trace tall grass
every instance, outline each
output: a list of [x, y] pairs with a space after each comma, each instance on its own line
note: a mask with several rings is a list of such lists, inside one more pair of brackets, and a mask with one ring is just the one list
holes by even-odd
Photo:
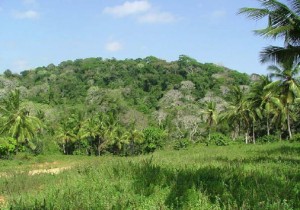
[[181, 151], [160, 151], [152, 155], [129, 158], [111, 157], [90, 158], [83, 161], [79, 165], [57, 175], [43, 174], [32, 176], [28, 176], [26, 172], [18, 173], [12, 173], [12, 176], [0, 178], [0, 196], [4, 196], [6, 202], [1, 204], [3, 209], [134, 209], [284, 209], [300, 209], [300, 144], [277, 143], [266, 145], [235, 145], [224, 147], [206, 147], [200, 146]]

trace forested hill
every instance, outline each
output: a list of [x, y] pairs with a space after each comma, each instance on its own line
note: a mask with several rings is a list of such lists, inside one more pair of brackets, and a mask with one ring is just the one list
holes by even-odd
[[[136, 129], [141, 129], [151, 126], [159, 127], [168, 132], [169, 137], [176, 139], [183, 138], [196, 139], [195, 135], [200, 135], [201, 123], [206, 126], [205, 121], [201, 116], [201, 109], [206, 101], [215, 101], [219, 110], [226, 104], [227, 94], [231, 86], [247, 87], [250, 83], [250, 79], [248, 75], [224, 67], [209, 63], [201, 63], [194, 59], [187, 56], [180, 56], [178, 60], [170, 62], [151, 56], [143, 59], [127, 59], [123, 60], [95, 58], [79, 59], [72, 61], [65, 61], [56, 66], [51, 64], [46, 67], [39, 67], [35, 69], [23, 71], [19, 74], [12, 74], [10, 70], [6, 70], [0, 78], [1, 98], [6, 98], [10, 92], [16, 89], [20, 90], [20, 96], [22, 104], [30, 114], [41, 119], [46, 130], [50, 136], [55, 136], [58, 129], [65, 126], [75, 127], [85, 120], [99, 113], [113, 113], [119, 123], [125, 128], [134, 122]], [[73, 125], [72, 116], [78, 123]]]
[[249, 85], [250, 80], [248, 75], [237, 72], [224, 67], [209, 63], [201, 63], [194, 59], [187, 56], [180, 56], [177, 61], [169, 62], [150, 56], [143, 59], [128, 59], [122, 60], [95, 58], [79, 59], [72, 61], [65, 61], [56, 66], [51, 64], [46, 67], [39, 67], [35, 69], [21, 72], [20, 75], [13, 74], [8, 70], [6, 70], [0, 80], [1, 98], [10, 91], [16, 88], [20, 89], [22, 99], [38, 106], [44, 105], [42, 111], [47, 111], [47, 107], [52, 109], [56, 107], [72, 108], [89, 112], [98, 111], [109, 111], [115, 109], [119, 112], [124, 113], [132, 110], [146, 114], [149, 118], [153, 112], [165, 109], [170, 109], [173, 105], [179, 107], [189, 105], [198, 105], [199, 101], [204, 100], [208, 97], [223, 100], [230, 86], [237, 85]]
[[[8, 70], [5, 71], [0, 82], [2, 94], [14, 88], [19, 88], [22, 94], [22, 98], [37, 103], [47, 104], [53, 106], [61, 104], [77, 105], [81, 104], [92, 105], [98, 105], [106, 101], [104, 98], [98, 98], [102, 95], [115, 100], [121, 100], [129, 106], [144, 112], [159, 108], [159, 102], [166, 94], [169, 95], [170, 91], [177, 92], [184, 92], [189, 91], [195, 102], [204, 97], [210, 92], [217, 96], [222, 97], [225, 89], [231, 85], [248, 85], [250, 81], [248, 75], [237, 72], [224, 67], [209, 63], [200, 63], [194, 59], [187, 56], [180, 56], [177, 61], [169, 62], [150, 56], [143, 59], [130, 59], [122, 60], [95, 58], [79, 59], [72, 61], [65, 61], [56, 66], [51, 64], [46, 67], [39, 67], [35, 69], [21, 72], [20, 75], [13, 74]], [[122, 104], [114, 104], [117, 106]]]

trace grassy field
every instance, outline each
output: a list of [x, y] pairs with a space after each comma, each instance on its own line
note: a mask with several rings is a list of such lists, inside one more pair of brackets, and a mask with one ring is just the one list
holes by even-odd
[[[205, 209], [300, 209], [300, 144], [293, 144], [284, 142], [264, 145], [234, 145], [223, 147], [198, 145], [187, 150], [175, 151], [168, 150], [157, 152], [151, 155], [135, 157], [114, 157], [110, 156], [98, 157], [68, 156], [40, 156], [32, 158], [28, 157], [19, 157], [15, 160], [0, 161], [0, 209]], [[57, 174], [48, 173], [45, 169], [66, 169]], [[40, 174], [32, 174], [32, 170], [42, 170]]]

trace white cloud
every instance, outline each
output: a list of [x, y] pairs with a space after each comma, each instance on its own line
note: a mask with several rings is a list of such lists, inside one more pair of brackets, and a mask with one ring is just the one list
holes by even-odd
[[211, 13], [211, 18], [215, 19], [219, 19], [225, 17], [227, 14], [225, 10], [216, 10]]
[[133, 15], [146, 12], [150, 10], [151, 8], [151, 4], [146, 0], [136, 0], [138, 1], [133, 1], [131, 2], [127, 1], [120, 5], [113, 7], [106, 7], [103, 12], [107, 14], [114, 15], [112, 16], [118, 17], [122, 17], [130, 15]]
[[21, 12], [19, 11], [14, 11], [13, 13], [13, 17], [17, 19], [37, 19], [39, 17], [39, 13], [33, 10], [28, 10], [26, 11]]
[[175, 21], [176, 19], [174, 15], [168, 12], [155, 12], [153, 13], [148, 13], [139, 17], [138, 20], [139, 22], [146, 23], [169, 23]]
[[123, 49], [123, 46], [120, 42], [116, 41], [111, 41], [107, 43], [105, 47], [106, 50], [111, 52], [115, 52], [119, 51]]

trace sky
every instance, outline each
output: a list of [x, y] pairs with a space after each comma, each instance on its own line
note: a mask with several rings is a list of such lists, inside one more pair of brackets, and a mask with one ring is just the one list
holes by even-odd
[[259, 64], [259, 50], [269, 45], [282, 45], [280, 40], [275, 41], [253, 35], [253, 30], [263, 28], [267, 25], [267, 20], [255, 21], [251, 20], [242, 15], [237, 15], [239, 8], [246, 7], [259, 7], [258, 1], [252, 0], [163, 0], [0, 0], [0, 73], [8, 69], [16, 73], [41, 66], [46, 66], [52, 63], [56, 65], [63, 61], [90, 57], [115, 58], [119, 59], [132, 58], [143, 58], [151, 55], [169, 61], [177, 60], [180, 55], [186, 55], [196, 59], [202, 63], [213, 63], [250, 74], [254, 73], [266, 74], [267, 65]]

